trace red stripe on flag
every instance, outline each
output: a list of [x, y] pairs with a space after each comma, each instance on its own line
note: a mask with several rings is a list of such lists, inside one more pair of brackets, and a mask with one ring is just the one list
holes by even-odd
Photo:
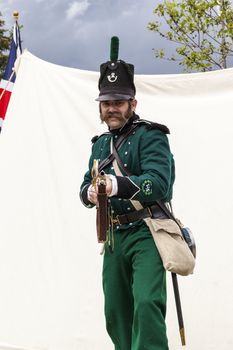
[[[8, 105], [11, 95], [11, 92], [6, 90], [4, 91], [6, 92], [4, 92], [2, 97], [0, 101], [0, 118], [4, 119], [5, 117]], [[0, 96], [2, 93], [3, 89], [0, 89]]]

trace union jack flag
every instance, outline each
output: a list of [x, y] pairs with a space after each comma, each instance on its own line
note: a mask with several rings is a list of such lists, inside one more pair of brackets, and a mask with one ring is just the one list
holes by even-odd
[[22, 52], [21, 42], [20, 35], [20, 31], [17, 20], [15, 23], [13, 29], [13, 36], [10, 49], [10, 52], [7, 65], [2, 79], [0, 83], [0, 129], [1, 131], [2, 124], [4, 119], [6, 115], [7, 108], [9, 103], [15, 80], [16, 79], [16, 75], [14, 71], [14, 67], [15, 61], [20, 55]]

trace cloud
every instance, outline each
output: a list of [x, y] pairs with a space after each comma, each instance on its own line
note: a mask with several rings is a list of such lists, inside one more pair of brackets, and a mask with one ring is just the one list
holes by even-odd
[[[176, 73], [182, 71], [181, 67], [176, 63], [154, 59], [152, 48], [163, 48], [170, 52], [174, 51], [172, 44], [146, 30], [147, 22], [154, 19], [153, 8], [162, 0], [152, 0], [144, 1], [142, 7], [142, 0], [48, 0], [36, 0], [32, 1], [24, 0], [0, 0], [0, 10], [3, 14], [2, 18], [6, 21], [5, 28], [11, 28], [13, 23], [12, 12], [17, 8], [20, 12], [20, 19], [19, 23], [23, 25], [21, 32], [23, 43], [23, 48], [27, 48], [35, 55], [47, 61], [65, 66], [74, 67], [95, 71], [99, 71], [99, 64], [106, 61], [109, 55], [110, 37], [116, 34], [120, 39], [119, 57], [126, 61], [135, 64], [135, 70], [137, 74], [165, 73]], [[64, 36], [67, 40], [60, 40]], [[137, 23], [135, 26], [135, 18]]]
[[122, 12], [122, 16], [125, 17], [129, 17], [135, 14], [134, 13], [132, 10], [126, 10]]
[[133, 15], [137, 16], [139, 9], [138, 10], [138, 5], [139, 4], [136, 3], [132, 4], [126, 7], [127, 8], [123, 10], [121, 15], [123, 16], [121, 17], [126, 17], [135, 16]]
[[89, 8], [90, 4], [88, 0], [85, 0], [81, 1], [74, 1], [71, 3], [70, 3], [68, 8], [66, 11], [66, 15], [67, 19], [71, 20], [72, 19], [76, 17], [83, 16], [87, 10]]

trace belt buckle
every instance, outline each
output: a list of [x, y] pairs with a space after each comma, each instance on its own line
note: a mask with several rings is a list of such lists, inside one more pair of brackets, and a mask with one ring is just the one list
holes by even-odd
[[147, 210], [151, 218], [152, 216], [153, 218], [153, 214], [152, 211], [150, 207], [147, 207]]
[[115, 215], [117, 216], [114, 218], [112, 216], [111, 220], [112, 224], [116, 224], [121, 225], [119, 219], [119, 215]]

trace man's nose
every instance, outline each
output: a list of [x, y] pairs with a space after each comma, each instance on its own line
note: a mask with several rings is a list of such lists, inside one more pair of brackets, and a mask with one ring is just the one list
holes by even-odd
[[110, 112], [115, 112], [116, 110], [116, 108], [114, 104], [110, 104], [108, 110]]

